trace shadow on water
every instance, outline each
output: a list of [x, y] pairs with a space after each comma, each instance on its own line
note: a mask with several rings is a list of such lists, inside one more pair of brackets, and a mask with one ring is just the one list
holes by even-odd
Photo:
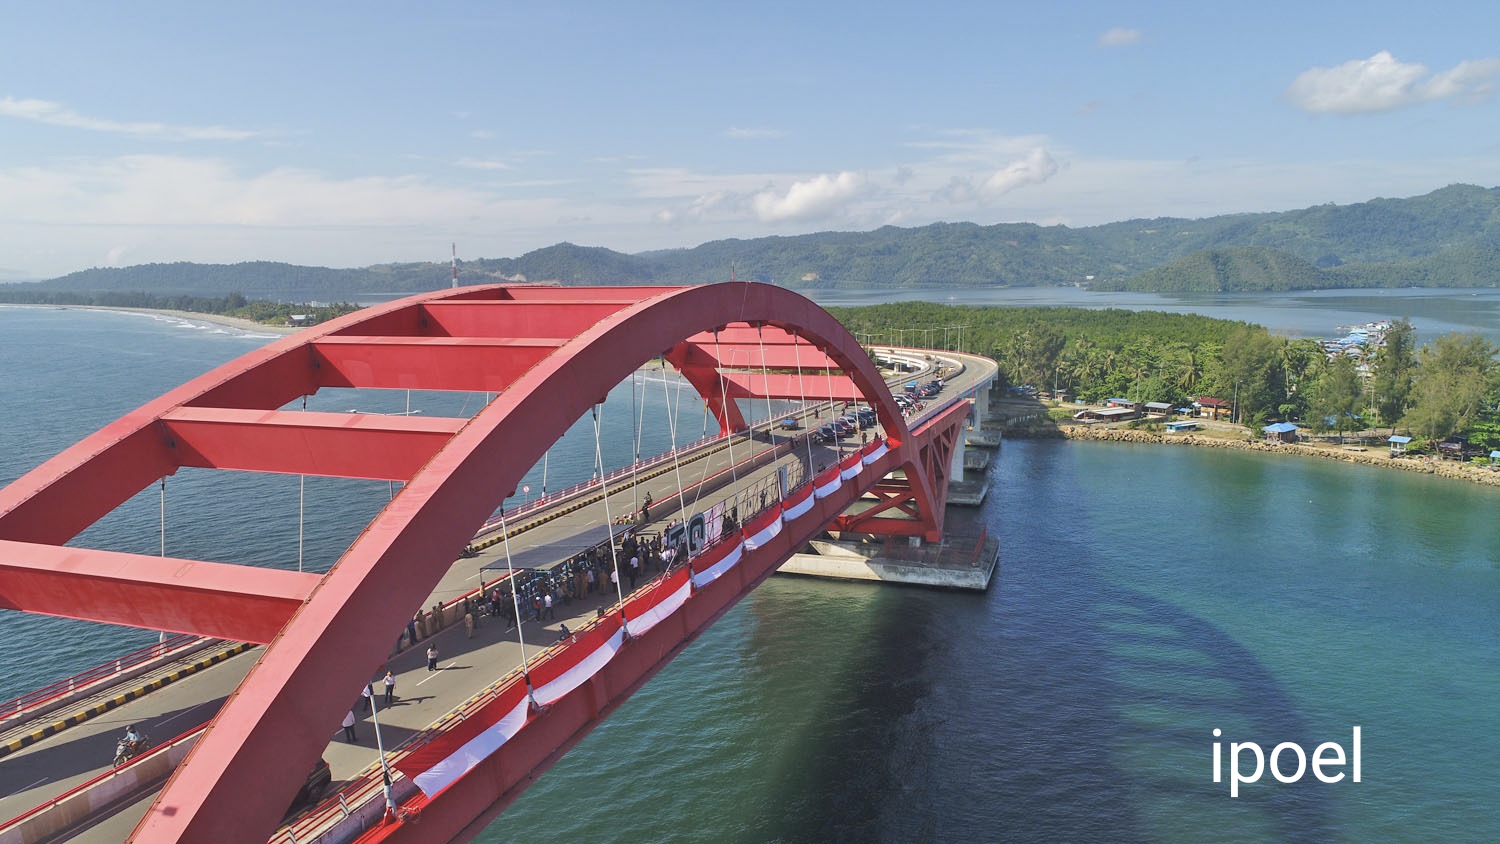
[[[1225, 782], [1212, 783], [1212, 728], [1222, 728], [1225, 748], [1230, 741], [1295, 742], [1310, 753], [1317, 743], [1291, 694], [1251, 652], [1211, 621], [1141, 592], [1111, 584], [1100, 569], [1110, 559], [1074, 512], [1064, 465], [1051, 460], [1044, 445], [1007, 481], [1014, 488], [982, 516], [1006, 536], [1001, 548], [1004, 568], [989, 594], [978, 596], [924, 590], [818, 584], [798, 579], [769, 583], [751, 611], [758, 617], [748, 649], [767, 677], [786, 671], [825, 671], [826, 694], [802, 696], [809, 710], [776, 721], [797, 762], [785, 766], [734, 840], [784, 842], [962, 840], [1117, 842], [1228, 840], [1324, 841], [1337, 834], [1330, 787], [1307, 775], [1296, 785], [1273, 782], [1269, 773], [1232, 800]], [[827, 637], [836, 654], [817, 653], [815, 613], [829, 614], [830, 589], [848, 590], [843, 602], [868, 618], [855, 645]], [[767, 700], [762, 704], [787, 710], [788, 701]], [[800, 601], [809, 617], [790, 610]]]
[[1140, 539], [1091, 521], [1087, 472], [1064, 442], [1008, 443], [981, 518], [1001, 539], [1002, 569], [988, 594], [978, 595], [775, 577], [728, 614], [536, 783], [478, 840], [505, 841], [536, 829], [583, 840], [767, 842], [920, 841], [1094, 842], [1325, 841], [1337, 837], [1333, 787], [1312, 780], [1289, 786], [1264, 779], [1231, 800], [1227, 783], [1212, 783], [1212, 728], [1224, 729], [1224, 741], [1294, 742], [1313, 749], [1307, 717], [1280, 680], [1221, 624], [1173, 604], [1156, 584], [1121, 581], [1120, 545], [1151, 547], [1161, 526], [1129, 523]]

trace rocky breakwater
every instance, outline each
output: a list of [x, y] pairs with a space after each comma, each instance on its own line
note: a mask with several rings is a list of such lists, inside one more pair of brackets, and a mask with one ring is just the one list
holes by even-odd
[[[1286, 454], [1370, 465], [1376, 467], [1425, 473], [1487, 485], [1500, 486], [1500, 471], [1476, 465], [1423, 457], [1391, 457], [1385, 449], [1378, 447], [1365, 451], [1348, 450], [1343, 447], [1296, 444], [1272, 444], [1259, 440], [1223, 438], [1189, 434], [1165, 434], [1142, 430], [1116, 427], [1073, 425], [1062, 425], [1055, 428], [1056, 436], [1079, 439], [1165, 445], [1180, 445]], [[1054, 436], [1042, 428], [1007, 433], [1016, 436]]]

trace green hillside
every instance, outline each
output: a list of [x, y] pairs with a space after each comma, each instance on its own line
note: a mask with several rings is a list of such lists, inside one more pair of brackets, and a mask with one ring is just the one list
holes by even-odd
[[[1085, 285], [1100, 289], [1252, 291], [1339, 287], [1490, 287], [1500, 283], [1500, 189], [1454, 184], [1422, 196], [1267, 213], [1225, 215], [1195, 220], [1171, 218], [1126, 221], [1084, 228], [1017, 223], [982, 226], [971, 223], [940, 223], [914, 228], [884, 227], [870, 232], [825, 232], [798, 236], [714, 241], [688, 249], [626, 254], [603, 248], [562, 243], [513, 258], [482, 259], [460, 263], [460, 284], [518, 280], [572, 284], [695, 284], [737, 278], [800, 288], [870, 288]], [[6, 285], [7, 299], [29, 288], [60, 290], [140, 290], [163, 293], [221, 296], [231, 291], [269, 298], [306, 300], [377, 299], [448, 286], [450, 267], [442, 263], [387, 264], [357, 269], [332, 269], [250, 261], [235, 265], [159, 264], [113, 269], [91, 269], [33, 285]]]
[[1168, 264], [1115, 283], [1107, 282], [1094, 285], [1094, 289], [1169, 292], [1281, 291], [1345, 286], [1342, 276], [1322, 270], [1310, 263], [1278, 250], [1255, 246], [1240, 246], [1202, 250]]

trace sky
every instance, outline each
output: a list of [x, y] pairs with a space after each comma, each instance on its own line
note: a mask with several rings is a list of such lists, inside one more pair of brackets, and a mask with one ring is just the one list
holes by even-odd
[[260, 259], [338, 268], [415, 261], [512, 257], [563, 241], [631, 253], [721, 240], [959, 221], [1079, 226], [1165, 216], [1192, 218], [1419, 195], [1453, 183], [1500, 186], [1500, 2], [1474, 2], [969, 2], [473, 2], [0, 2], [0, 281], [50, 278], [86, 268], [180, 261], [227, 263]]

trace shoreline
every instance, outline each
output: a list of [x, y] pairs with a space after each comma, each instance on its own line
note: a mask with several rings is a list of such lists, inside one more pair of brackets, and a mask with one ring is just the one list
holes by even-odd
[[1368, 451], [1354, 451], [1293, 443], [1274, 445], [1258, 440], [1239, 440], [1188, 434], [1167, 435], [1132, 429], [1069, 425], [1060, 425], [1053, 429], [1054, 434], [1040, 428], [1004, 429], [1006, 434], [1018, 438], [1059, 438], [1159, 445], [1190, 446], [1285, 454], [1429, 474], [1487, 486], [1500, 486], [1500, 472], [1468, 463], [1413, 457], [1392, 458], [1384, 448], [1378, 447]]
[[149, 315], [162, 315], [185, 320], [203, 322], [234, 328], [254, 333], [269, 333], [281, 335], [290, 334], [302, 329], [298, 327], [263, 323], [247, 319], [225, 315], [165, 309], [134, 307], [91, 305], [23, 305], [16, 305], [16, 307], [35, 307], [57, 309], [111, 311]]

